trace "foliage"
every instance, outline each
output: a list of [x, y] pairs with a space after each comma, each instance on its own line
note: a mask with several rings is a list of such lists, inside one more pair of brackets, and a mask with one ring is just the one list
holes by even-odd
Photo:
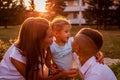
[[117, 24], [119, 27], [120, 30], [120, 16], [119, 18], [120, 14], [120, 3], [116, 5], [117, 7], [116, 11], [115, 12], [115, 17], [113, 17], [117, 20]]
[[85, 0], [86, 3], [89, 4], [88, 9], [86, 9], [83, 13], [84, 17], [86, 18], [88, 23], [90, 24], [90, 23], [99, 25], [103, 25], [105, 27], [109, 24], [114, 24], [116, 22], [115, 17], [116, 14], [115, 13], [116, 8], [118, 7], [113, 4], [113, 0]]
[[29, 4], [30, 2], [30, 10], [34, 11], [35, 7], [34, 2], [34, 0], [30, 0]]
[[2, 59], [4, 54], [8, 48], [10, 44], [8, 43], [6, 43], [1, 40], [0, 41], [0, 62]]
[[15, 25], [19, 24], [23, 21], [22, 18], [23, 20], [22, 15], [24, 14], [22, 14], [25, 9], [23, 5], [23, 1], [22, 3], [23, 0], [19, 1], [20, 0], [0, 0], [0, 24], [1, 26], [5, 26], [6, 29], [8, 25]]
[[120, 63], [118, 63], [115, 65], [110, 66], [110, 67], [115, 74], [117, 78], [117, 80], [120, 80]]
[[65, 2], [63, 1], [65, 0], [48, 0], [47, 3], [47, 9], [49, 12], [53, 11], [51, 12], [55, 12], [56, 15], [64, 15], [64, 10], [66, 6]]

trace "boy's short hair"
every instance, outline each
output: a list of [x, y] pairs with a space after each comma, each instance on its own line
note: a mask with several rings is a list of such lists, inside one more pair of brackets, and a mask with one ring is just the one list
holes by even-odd
[[99, 50], [100, 50], [103, 44], [103, 39], [102, 34], [98, 31], [94, 29], [88, 28], [82, 28], [78, 34], [82, 34], [88, 36], [95, 44], [98, 49]]
[[66, 18], [62, 17], [56, 17], [56, 18], [52, 20], [51, 24], [52, 30], [58, 31], [62, 30], [64, 24], [65, 25], [69, 25], [71, 27], [70, 23], [69, 22]]

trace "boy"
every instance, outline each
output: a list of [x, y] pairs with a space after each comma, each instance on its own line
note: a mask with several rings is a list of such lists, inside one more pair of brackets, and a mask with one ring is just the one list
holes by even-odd
[[117, 80], [114, 74], [107, 65], [103, 64], [98, 64], [100, 63], [96, 62], [96, 60], [95, 56], [98, 51], [100, 51], [101, 48], [103, 43], [103, 39], [101, 33], [96, 30], [89, 28], [84, 28], [80, 30], [74, 38], [74, 40], [72, 44], [73, 49], [75, 53], [79, 56], [79, 59], [81, 64], [80, 73], [81, 71], [84, 77], [84, 80]]

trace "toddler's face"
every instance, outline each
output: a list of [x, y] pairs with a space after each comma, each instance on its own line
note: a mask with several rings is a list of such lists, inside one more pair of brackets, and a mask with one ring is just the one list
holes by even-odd
[[57, 35], [60, 40], [64, 42], [67, 42], [71, 34], [70, 35], [71, 27], [68, 25], [64, 25], [61, 31], [60, 32], [59, 31]]

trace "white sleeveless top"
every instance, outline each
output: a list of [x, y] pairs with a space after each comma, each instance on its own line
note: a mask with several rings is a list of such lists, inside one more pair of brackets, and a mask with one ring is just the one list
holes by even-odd
[[18, 48], [16, 48], [14, 44], [7, 50], [7, 51], [4, 56], [1, 62], [0, 63], [0, 80], [25, 80], [22, 75], [18, 72], [14, 65], [12, 64], [10, 58], [11, 60], [11, 57], [23, 63], [27, 62], [25, 61], [25, 57], [22, 56], [18, 50]]

